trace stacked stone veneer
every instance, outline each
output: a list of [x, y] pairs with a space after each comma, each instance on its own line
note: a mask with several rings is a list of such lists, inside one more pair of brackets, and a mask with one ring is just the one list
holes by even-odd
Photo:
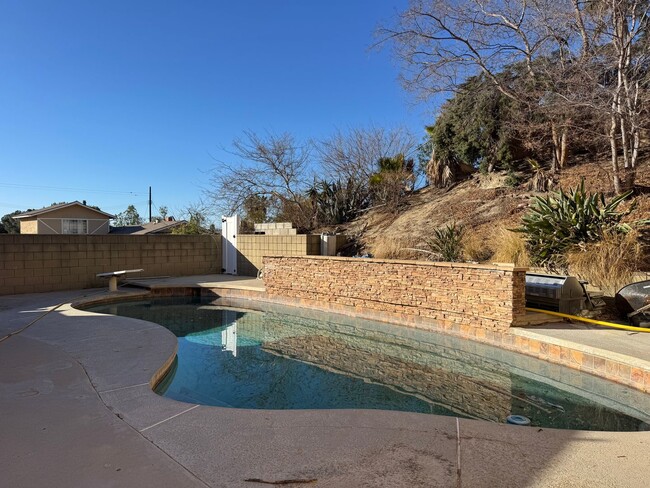
[[289, 257], [269, 256], [264, 258], [264, 280], [267, 293], [270, 297], [292, 302], [298, 301], [327, 304], [330, 309], [353, 310], [357, 312], [369, 312], [418, 322], [432, 319], [440, 324], [503, 330], [517, 324], [525, 315], [525, 268], [516, 268], [510, 265], [476, 265], [460, 263], [446, 263], [310, 256], [306, 257]]
[[129, 269], [144, 269], [143, 273], [133, 276], [176, 276], [218, 273], [221, 269], [221, 240], [208, 235], [185, 236], [177, 235], [128, 236], [122, 235], [86, 236], [38, 235], [0, 235], [0, 295], [38, 292], [106, 286], [107, 281], [96, 278], [97, 273]]

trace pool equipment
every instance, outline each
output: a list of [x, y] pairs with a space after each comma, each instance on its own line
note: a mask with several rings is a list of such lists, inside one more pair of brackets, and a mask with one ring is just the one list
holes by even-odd
[[577, 278], [569, 276], [530, 273], [526, 273], [526, 307], [535, 308], [553, 311], [568, 314], [576, 314], [585, 308], [585, 289]]

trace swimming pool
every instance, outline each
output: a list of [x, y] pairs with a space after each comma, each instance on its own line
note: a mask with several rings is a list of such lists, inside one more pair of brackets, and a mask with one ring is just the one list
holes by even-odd
[[163, 325], [178, 337], [178, 354], [173, 368], [156, 389], [159, 394], [185, 402], [236, 408], [269, 409], [338, 409], [345, 408], [398, 410], [504, 422], [509, 415], [521, 415], [530, 418], [532, 426], [574, 429], [620, 431], [650, 430], [650, 395], [583, 373], [512, 352], [442, 334], [332, 314], [240, 300], [218, 299], [167, 298], [128, 302], [91, 307], [91, 311], [143, 319]]

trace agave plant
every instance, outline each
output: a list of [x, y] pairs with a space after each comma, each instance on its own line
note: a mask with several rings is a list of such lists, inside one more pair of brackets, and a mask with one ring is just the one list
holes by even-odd
[[555, 195], [544, 197], [536, 197], [529, 211], [522, 219], [522, 225], [516, 231], [525, 234], [533, 264], [549, 267], [564, 267], [564, 255], [571, 246], [583, 243], [600, 241], [605, 232], [626, 233], [632, 229], [632, 225], [645, 225], [648, 221], [639, 221], [632, 224], [623, 223], [622, 219], [635, 209], [635, 201], [624, 211], [618, 211], [619, 205], [630, 196], [632, 192], [627, 192], [607, 201], [602, 192], [588, 193], [584, 190], [584, 179], [578, 187], [565, 193], [562, 189]]
[[434, 229], [432, 238], [428, 239], [427, 243], [432, 253], [438, 255], [442, 261], [457, 262], [461, 260], [463, 251], [462, 240], [464, 233], [464, 226], [453, 222], [445, 227]]
[[345, 183], [340, 180], [331, 182], [323, 181], [314, 182], [311, 188], [307, 191], [306, 196], [311, 199], [315, 207], [317, 220], [320, 225], [333, 225], [347, 222], [355, 218], [361, 210], [365, 209], [368, 205], [368, 193], [367, 189], [357, 183], [352, 179], [348, 179]]

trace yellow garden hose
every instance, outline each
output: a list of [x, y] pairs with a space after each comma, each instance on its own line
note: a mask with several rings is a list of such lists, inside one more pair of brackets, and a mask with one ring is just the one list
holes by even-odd
[[578, 316], [570, 315], [557, 312], [550, 311], [539, 309], [526, 307], [527, 311], [542, 313], [550, 315], [584, 322], [596, 325], [632, 331], [637, 332], [650, 332], [650, 328], [646, 328], [631, 326], [620, 324], [602, 321], [595, 320]]

